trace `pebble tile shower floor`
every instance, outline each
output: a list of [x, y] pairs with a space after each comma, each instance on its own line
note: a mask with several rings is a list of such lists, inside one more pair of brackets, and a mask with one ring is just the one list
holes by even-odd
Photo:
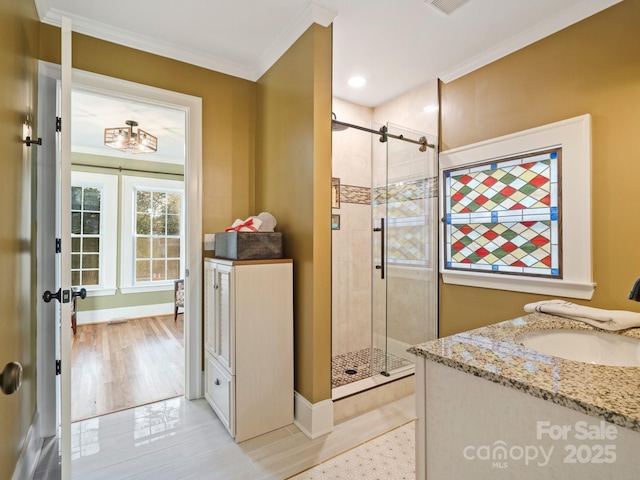
[[[371, 361], [371, 348], [367, 348], [358, 351], [337, 355], [332, 358], [332, 389], [341, 386], [372, 376]], [[399, 368], [411, 365], [411, 362], [392, 354], [388, 354], [388, 371], [392, 371]], [[374, 347], [374, 365], [384, 365], [385, 357], [384, 351]], [[375, 374], [381, 373], [376, 371]]]

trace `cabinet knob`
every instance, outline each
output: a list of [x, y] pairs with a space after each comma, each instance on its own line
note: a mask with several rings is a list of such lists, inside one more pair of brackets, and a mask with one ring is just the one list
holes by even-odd
[[217, 284], [214, 284], [213, 288], [216, 289], [218, 289], [219, 288]]
[[220, 383], [219, 379], [216, 378], [214, 384], [216, 385], [220, 385]]

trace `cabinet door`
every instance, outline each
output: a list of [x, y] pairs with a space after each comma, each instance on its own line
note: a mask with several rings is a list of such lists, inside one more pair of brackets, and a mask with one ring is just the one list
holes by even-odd
[[214, 326], [215, 310], [215, 291], [216, 271], [215, 264], [209, 261], [205, 261], [204, 266], [204, 339], [205, 351], [209, 351], [211, 354], [215, 354], [215, 330]]
[[218, 364], [211, 354], [207, 353], [205, 356], [205, 369], [206, 373], [205, 380], [205, 397], [223, 424], [234, 438], [235, 436], [235, 398], [234, 377], [229, 375], [227, 371]]
[[233, 267], [221, 264], [216, 264], [214, 279], [214, 320], [213, 324], [214, 328], [214, 356], [223, 367], [227, 368], [232, 375], [235, 374], [235, 367], [234, 363], [235, 353], [235, 324], [234, 320], [235, 310], [233, 280]]

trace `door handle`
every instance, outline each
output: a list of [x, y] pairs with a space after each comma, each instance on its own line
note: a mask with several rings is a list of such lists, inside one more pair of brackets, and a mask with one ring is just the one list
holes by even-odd
[[57, 292], [55, 294], [50, 292], [49, 290], [45, 291], [42, 298], [43, 298], [44, 302], [49, 303], [51, 300], [56, 299], [60, 302], [61, 302], [61, 288], [59, 288]]
[[381, 279], [385, 279], [385, 266], [384, 268], [385, 262], [385, 222], [384, 218], [380, 218], [380, 226], [373, 229], [374, 232], [381, 232], [381, 239], [380, 243], [381, 247], [381, 264], [375, 266], [376, 269], [381, 271]]
[[[60, 287], [56, 293], [49, 292], [49, 290], [45, 291], [42, 297], [45, 302], [48, 303], [55, 298], [58, 302], [65, 303], [69, 302], [69, 290], [62, 291]], [[80, 290], [71, 292], [71, 298], [79, 297], [84, 300], [88, 294], [86, 290], [83, 286]]]
[[85, 299], [87, 295], [87, 292], [85, 288], [84, 287], [77, 291], [72, 291], [72, 297], [80, 297], [80, 299]]
[[22, 365], [17, 362], [11, 362], [6, 364], [0, 375], [0, 386], [3, 393], [7, 395], [10, 395], [14, 393], [21, 387], [23, 371]]

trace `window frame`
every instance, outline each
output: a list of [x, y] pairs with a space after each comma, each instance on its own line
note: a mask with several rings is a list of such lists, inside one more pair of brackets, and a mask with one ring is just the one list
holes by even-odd
[[116, 280], [117, 258], [118, 202], [118, 175], [80, 171], [71, 171], [71, 187], [96, 188], [102, 189], [100, 211], [100, 238], [99, 285], [81, 286], [93, 296], [101, 296], [114, 295], [117, 290]]
[[184, 278], [185, 264], [185, 211], [185, 201], [186, 193], [184, 187], [184, 181], [150, 177], [122, 176], [122, 216], [120, 278], [120, 290], [122, 294], [167, 291], [174, 289], [174, 280], [170, 280], [150, 282], [135, 282], [135, 249], [134, 244], [135, 238], [135, 220], [134, 216], [135, 206], [135, 194], [137, 189], [149, 190], [162, 192], [177, 193], [181, 194], [181, 213], [180, 236], [181, 240], [180, 259], [180, 278]]
[[[458, 148], [445, 151], [440, 153], [440, 180], [444, 171], [459, 167], [471, 167], [496, 159], [558, 147], [562, 147], [562, 175], [561, 180], [562, 202], [562, 235], [560, 247], [562, 251], [562, 278], [545, 278], [529, 277], [516, 274], [502, 275], [489, 272], [447, 270], [445, 266], [444, 236], [445, 232], [444, 222], [440, 221], [440, 271], [444, 283], [572, 298], [591, 299], [595, 288], [592, 278], [591, 182], [591, 117], [588, 114]], [[445, 192], [442, 188], [439, 196], [441, 216], [443, 220], [445, 211], [444, 204]]]

